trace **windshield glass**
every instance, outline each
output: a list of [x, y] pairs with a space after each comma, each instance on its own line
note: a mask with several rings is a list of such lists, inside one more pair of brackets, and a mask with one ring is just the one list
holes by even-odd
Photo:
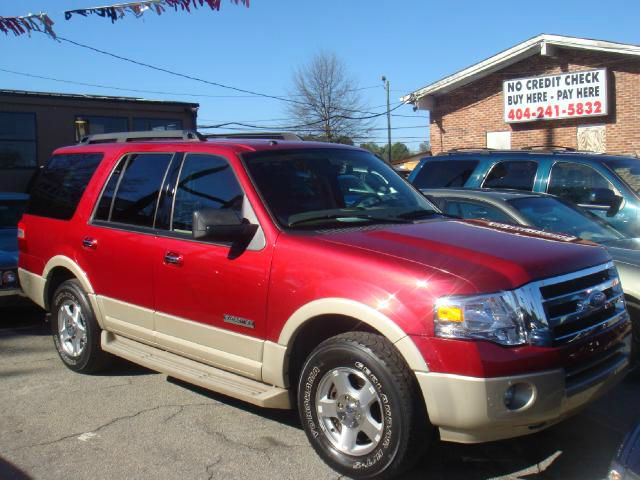
[[599, 243], [624, 238], [622, 234], [594, 215], [586, 211], [579, 210], [556, 198], [544, 197], [530, 197], [507, 200], [515, 208], [533, 225], [546, 231], [568, 234]]
[[293, 228], [313, 228], [340, 225], [344, 226], [365, 223], [402, 223], [438, 213], [434, 206], [410, 186], [387, 164], [368, 152], [343, 148], [319, 148], [260, 152], [245, 154], [243, 158], [258, 190], [262, 196], [272, 214], [281, 226]]
[[26, 202], [17, 200], [0, 200], [0, 228], [16, 228], [19, 221], [26, 207]]
[[640, 194], [640, 160], [631, 158], [627, 159], [621, 158], [620, 159], [608, 160], [604, 163], [611, 169], [626, 183], [638, 194]]

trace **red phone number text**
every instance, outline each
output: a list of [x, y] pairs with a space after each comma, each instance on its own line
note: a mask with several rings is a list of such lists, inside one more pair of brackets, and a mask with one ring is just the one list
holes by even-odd
[[600, 101], [588, 102], [581, 103], [571, 103], [562, 108], [558, 105], [548, 106], [546, 108], [541, 106], [534, 108], [527, 107], [523, 108], [510, 108], [506, 116], [510, 120], [524, 120], [549, 118], [568, 117], [579, 115], [594, 115], [602, 113], [602, 104]]

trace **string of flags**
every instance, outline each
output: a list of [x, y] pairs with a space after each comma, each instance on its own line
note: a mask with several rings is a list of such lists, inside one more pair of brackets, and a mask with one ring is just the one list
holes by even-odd
[[[223, 0], [145, 0], [141, 1], [114, 4], [105, 6], [68, 10], [64, 12], [65, 19], [70, 20], [75, 16], [87, 17], [93, 15], [110, 19], [112, 23], [130, 14], [140, 19], [148, 10], [160, 15], [168, 9], [190, 12], [194, 9], [207, 6], [213, 10], [219, 11]], [[12, 33], [17, 36], [25, 34], [31, 35], [32, 32], [43, 32], [55, 39], [56, 35], [52, 27], [54, 23], [46, 13], [30, 14], [14, 17], [0, 17], [0, 32], [7, 34]], [[237, 4], [241, 3], [249, 8], [250, 0], [231, 0], [231, 2]]]
[[31, 35], [32, 32], [43, 32], [55, 39], [56, 36], [52, 28], [54, 22], [44, 13], [40, 13], [36, 14], [29, 14], [24, 16], [12, 17], [4, 17], [0, 16], [0, 31], [7, 35], [13, 32], [15, 36], [19, 36], [25, 34]]

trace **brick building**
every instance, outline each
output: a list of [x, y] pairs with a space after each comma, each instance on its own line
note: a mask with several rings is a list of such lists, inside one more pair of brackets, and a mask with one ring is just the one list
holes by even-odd
[[196, 129], [198, 103], [147, 100], [138, 98], [0, 90], [0, 191], [24, 191], [37, 168], [45, 163], [54, 149], [77, 142], [82, 137], [89, 134], [162, 129]]
[[430, 144], [434, 154], [456, 148], [510, 148], [562, 146], [585, 150], [618, 154], [640, 155], [640, 46], [610, 42], [542, 34], [403, 97], [418, 109], [430, 111]]

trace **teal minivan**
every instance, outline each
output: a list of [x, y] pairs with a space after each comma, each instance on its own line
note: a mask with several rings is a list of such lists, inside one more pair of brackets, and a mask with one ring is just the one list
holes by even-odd
[[409, 176], [409, 181], [419, 189], [456, 187], [473, 188], [501, 188], [550, 193], [564, 198], [596, 214], [630, 237], [640, 237], [640, 159], [626, 156], [614, 156], [583, 152], [544, 150], [514, 150], [466, 149], [424, 158]]

